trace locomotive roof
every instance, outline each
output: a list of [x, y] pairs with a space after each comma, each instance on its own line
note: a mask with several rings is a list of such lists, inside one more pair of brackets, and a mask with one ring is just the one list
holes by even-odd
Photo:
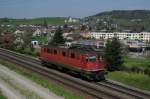
[[77, 52], [85, 54], [90, 54], [103, 55], [104, 53], [104, 49], [102, 48], [97, 49], [92, 47], [92, 46], [85, 45], [75, 44], [76, 45], [72, 45], [72, 46], [68, 48], [66, 46], [58, 45], [60, 46], [56, 45], [58, 46], [50, 45], [45, 46], [49, 48], [54, 48], [59, 49], [57, 48], [63, 49], [67, 49]]
[[76, 51], [79, 51], [81, 53], [94, 54], [102, 54], [104, 52], [103, 49], [97, 49], [91, 46], [87, 45], [75, 45], [69, 48], [72, 49]]

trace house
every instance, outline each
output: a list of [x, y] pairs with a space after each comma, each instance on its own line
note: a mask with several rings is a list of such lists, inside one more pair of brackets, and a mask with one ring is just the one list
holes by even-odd
[[17, 36], [19, 36], [23, 34], [24, 32], [25, 31], [17, 30], [13, 33]]
[[36, 40], [32, 40], [34, 41], [31, 41], [31, 43], [33, 47], [34, 48], [35, 48], [39, 49], [40, 47], [40, 42]]
[[68, 19], [65, 20], [65, 23], [74, 23], [78, 22], [78, 19], [73, 18], [69, 16]]
[[79, 34], [86, 38], [91, 38], [91, 32], [84, 32]]
[[40, 29], [36, 29], [35, 32], [34, 31], [32, 36], [41, 36], [41, 30]]

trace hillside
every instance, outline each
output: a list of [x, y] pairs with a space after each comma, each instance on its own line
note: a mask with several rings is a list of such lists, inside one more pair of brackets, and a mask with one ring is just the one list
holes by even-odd
[[84, 21], [85, 22], [89, 24], [94, 30], [104, 30], [104, 29], [112, 31], [118, 31], [129, 30], [133, 32], [148, 31], [150, 31], [150, 10], [116, 10], [112, 11], [99, 13], [95, 15], [87, 17], [83, 19]]
[[104, 12], [94, 15], [95, 16], [99, 17], [108, 16], [113, 18], [117, 18], [116, 19], [118, 18], [121, 19], [141, 19], [145, 20], [146, 19], [150, 19], [150, 11], [148, 10], [116, 10], [108, 12]]
[[47, 17], [45, 18], [40, 18], [26, 19], [12, 19], [4, 18], [0, 18], [0, 24], [14, 24], [12, 25], [26, 24], [26, 25], [33, 24], [33, 25], [36, 24], [43, 24], [44, 22], [44, 20], [46, 20], [48, 24], [53, 25], [59, 25], [64, 24], [64, 22], [66, 18], [64, 17]]

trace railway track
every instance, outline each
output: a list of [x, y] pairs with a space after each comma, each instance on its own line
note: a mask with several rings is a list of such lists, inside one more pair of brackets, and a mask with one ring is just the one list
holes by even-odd
[[69, 86], [75, 89], [91, 96], [94, 98], [101, 99], [149, 99], [150, 95], [150, 93], [145, 91], [137, 90], [127, 87], [123, 86], [107, 80], [108, 81], [99, 82], [97, 83], [93, 82], [89, 82], [81, 80], [82, 79], [75, 78], [67, 74], [62, 73], [55, 70], [46, 68], [41, 66], [41, 64], [39, 60], [31, 57], [20, 54], [18, 54], [14, 52], [3, 49], [0, 48], [0, 58], [1, 58], [14, 62], [27, 69], [29, 69], [33, 71], [49, 78], [49, 79], [53, 79], [64, 84], [65, 85]]
[[107, 81], [103, 81], [96, 84], [98, 85], [102, 86], [101, 85], [111, 89], [113, 90], [117, 90], [116, 91], [124, 93], [136, 98], [143, 99], [150, 99], [150, 92], [137, 89], [138, 88], [131, 88], [131, 87], [120, 84], [117, 83], [116, 85], [116, 82], [108, 80]]

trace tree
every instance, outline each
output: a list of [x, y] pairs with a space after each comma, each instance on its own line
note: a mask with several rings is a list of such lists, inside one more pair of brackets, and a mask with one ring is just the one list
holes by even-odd
[[48, 24], [46, 18], [44, 18], [44, 21], [43, 26], [46, 28], [48, 28]]
[[65, 40], [62, 34], [63, 34], [61, 27], [59, 27], [56, 31], [54, 36], [51, 42], [49, 43], [52, 44], [64, 44], [65, 42]]
[[23, 42], [22, 49], [23, 50], [28, 47], [31, 47], [32, 35], [33, 33], [31, 29], [26, 29], [25, 33], [22, 34], [22, 38], [24, 43]]
[[5, 18], [2, 18], [2, 22], [9, 22], [9, 20], [6, 16]]
[[81, 31], [85, 31], [87, 27], [84, 25], [81, 26]]
[[108, 71], [111, 71], [120, 70], [123, 64], [123, 56], [122, 51], [123, 53], [121, 43], [119, 41], [115, 36], [112, 40], [113, 41], [108, 40], [106, 45], [105, 52], [105, 56], [106, 64]]
[[16, 38], [15, 38], [14, 34], [10, 33], [4, 33], [4, 34], [1, 39], [2, 39], [2, 43], [4, 48], [13, 49], [15, 48], [13, 47], [15, 47], [13, 42], [14, 42]]

